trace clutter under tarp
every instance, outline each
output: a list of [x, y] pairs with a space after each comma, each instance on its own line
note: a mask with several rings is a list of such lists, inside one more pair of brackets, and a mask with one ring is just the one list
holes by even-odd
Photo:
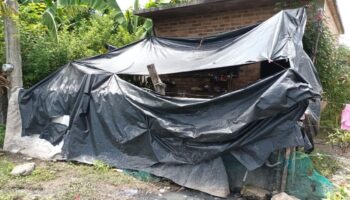
[[[314, 66], [302, 47], [302, 38], [307, 17], [304, 8], [282, 11], [259, 25], [247, 27], [230, 33], [202, 39], [177, 39], [152, 37], [96, 57], [74, 61], [68, 64], [30, 89], [22, 90], [19, 97], [22, 125], [22, 137], [40, 134], [40, 138], [45, 139], [55, 145], [63, 142], [62, 153], [64, 159], [90, 163], [98, 159], [119, 168], [145, 171], [171, 180], [180, 185], [205, 192], [217, 196], [226, 197], [230, 192], [227, 174], [222, 156], [232, 156], [249, 170], [253, 170], [263, 165], [272, 152], [281, 148], [309, 145], [309, 140], [298, 125], [298, 121], [307, 109], [318, 117], [319, 101], [321, 86]], [[148, 75], [147, 65], [154, 64], [159, 74], [165, 74], [194, 71], [234, 66], [264, 61], [274, 62], [283, 59], [287, 59], [291, 67], [242, 89], [211, 99], [199, 99], [167, 97], [139, 88], [120, 78], [118, 74], [139, 75]], [[69, 116], [68, 126], [57, 122], [57, 118]]]

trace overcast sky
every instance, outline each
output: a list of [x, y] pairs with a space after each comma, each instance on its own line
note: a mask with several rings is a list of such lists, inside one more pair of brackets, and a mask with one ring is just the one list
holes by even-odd
[[[350, 46], [350, 0], [337, 0], [338, 4], [338, 6], [341, 16], [342, 20], [345, 30], [345, 34], [341, 36], [341, 42]], [[133, 5], [134, 0], [117, 0], [121, 8], [121, 9], [125, 10], [129, 8]], [[139, 0], [141, 5], [145, 5], [148, 1], [149, 0]]]
[[337, 0], [338, 4], [338, 8], [340, 12], [341, 16], [345, 31], [345, 34], [341, 36], [341, 42], [349, 46], [350, 46], [350, 0]]

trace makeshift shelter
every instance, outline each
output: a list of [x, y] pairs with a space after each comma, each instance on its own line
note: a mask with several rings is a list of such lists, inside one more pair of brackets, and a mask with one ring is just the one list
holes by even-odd
[[[272, 152], [289, 147], [303, 146], [310, 148], [309, 139], [302, 132], [298, 121], [306, 110], [318, 120], [321, 86], [316, 71], [311, 61], [303, 49], [302, 41], [306, 20], [306, 10], [301, 8], [281, 12], [259, 25], [248, 27], [229, 33], [202, 39], [178, 39], [151, 37], [99, 56], [71, 62], [30, 89], [21, 90], [19, 97], [22, 126], [22, 138], [37, 135], [62, 149], [62, 159], [91, 163], [95, 160], [101, 160], [119, 168], [145, 171], [171, 180], [180, 185], [205, 192], [217, 196], [226, 197], [230, 192], [230, 184], [227, 171], [223, 157], [235, 159], [249, 170], [257, 169], [264, 164]], [[291, 67], [244, 88], [212, 99], [181, 98], [162, 96], [136, 86], [120, 78], [119, 75], [148, 75], [147, 65], [154, 64], [159, 74], [166, 74], [223, 68], [264, 61], [273, 62], [286, 59]], [[7, 139], [7, 150], [21, 143]], [[61, 123], [62, 119], [69, 119], [69, 123]]]

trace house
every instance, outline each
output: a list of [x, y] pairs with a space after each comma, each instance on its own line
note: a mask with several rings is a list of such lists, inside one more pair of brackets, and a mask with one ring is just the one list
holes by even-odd
[[[292, 195], [302, 199], [310, 199], [309, 196], [324, 198], [330, 187], [324, 187], [326, 181], [310, 176], [315, 173], [308, 167], [299, 167], [299, 162], [295, 162], [295, 169], [308, 169], [301, 171], [295, 171], [295, 184], [287, 184], [287, 165], [289, 157], [294, 157], [296, 161], [301, 160], [284, 148], [304, 147], [305, 151], [311, 148], [309, 135], [303, 134], [299, 119], [308, 107], [317, 120], [319, 116], [318, 109], [322, 88], [312, 63], [301, 46], [304, 26], [307, 18], [305, 7], [280, 12], [257, 26], [252, 26], [215, 37], [203, 39], [173, 39], [158, 37], [147, 38], [98, 56], [72, 61], [33, 87], [13, 94], [10, 101], [19, 106], [20, 112], [9, 111], [17, 119], [15, 128], [6, 135], [5, 150], [12, 152], [20, 152], [33, 157], [42, 157], [90, 163], [99, 160], [121, 169], [138, 170], [166, 178], [182, 186], [220, 197], [226, 197], [233, 192], [237, 193], [246, 186], [253, 186], [268, 190], [265, 194], [275, 191], [286, 191], [288, 185], [299, 186]], [[247, 88], [212, 99], [196, 98], [170, 98], [136, 86], [125, 80], [126, 76], [143, 79], [154, 71], [156, 65], [158, 75], [167, 75], [176, 88], [182, 81], [177, 81], [174, 76], [186, 76], [197, 81], [209, 79], [208, 91], [199, 91], [200, 87], [195, 90], [199, 93], [209, 92], [213, 88], [224, 87], [241, 77], [247, 66], [236, 67], [253, 63], [259, 63], [263, 69], [265, 60], [280, 70], [290, 66], [293, 70], [287, 70], [258, 82]], [[196, 86], [189, 85], [192, 93]], [[155, 86], [160, 85], [156, 76]], [[252, 71], [260, 67], [252, 66]]]
[[[136, 11], [135, 14], [144, 17], [152, 19], [154, 24], [154, 35], [161, 37], [204, 38], [209, 36], [227, 32], [243, 27], [256, 24], [266, 20], [281, 10], [281, 0], [194, 0], [189, 3], [178, 4], [173, 6], [167, 7], [144, 9]], [[239, 89], [284, 69], [279, 66], [266, 62], [244, 65], [234, 69], [234, 71], [225, 69], [221, 71], [209, 72], [201, 72], [189, 74], [181, 74], [165, 76], [161, 77], [166, 81], [168, 87], [167, 91], [168, 95], [176, 94], [178, 96], [182, 96], [199, 97], [204, 96], [219, 95], [226, 92]], [[344, 33], [344, 30], [339, 13], [336, 0], [319, 0], [318, 4], [324, 11], [326, 23], [332, 33], [336, 36]], [[300, 0], [303, 6], [309, 4], [311, 0]], [[288, 64], [283, 62], [279, 64], [288, 67]], [[309, 16], [309, 21], [313, 21], [313, 17]]]
[[[283, 2], [283, 0], [205, 0], [194, 0], [189, 3], [179, 4], [171, 7], [161, 8], [156, 8], [144, 9], [136, 11], [135, 14], [144, 17], [153, 19], [155, 35], [163, 37], [203, 37], [233, 30], [241, 27], [258, 23], [264, 21], [280, 11], [279, 2]], [[319, 0], [320, 7], [324, 9], [328, 27], [334, 35], [339, 35], [344, 33], [344, 30], [337, 6], [336, 0]], [[312, 1], [309, 0], [301, 0], [305, 6]]]

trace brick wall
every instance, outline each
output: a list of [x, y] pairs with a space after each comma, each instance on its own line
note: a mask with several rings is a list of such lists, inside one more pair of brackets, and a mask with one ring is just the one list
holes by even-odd
[[[234, 30], [246, 26], [255, 24], [266, 20], [278, 12], [274, 5], [259, 7], [253, 7], [245, 9], [233, 9], [225, 11], [187, 15], [179, 17], [166, 17], [153, 19], [154, 25], [154, 31], [157, 36], [170, 37], [198, 38], [217, 34]], [[260, 73], [261, 69], [260, 64], [256, 64], [243, 67], [240, 67], [239, 76], [227, 82], [227, 87], [229, 91], [239, 89], [257, 81], [262, 77]], [[200, 87], [206, 83], [211, 84], [208, 78], [203, 77], [199, 79], [194, 77], [182, 76], [182, 81], [177, 77], [173, 77], [179, 85], [175, 86], [172, 92], [189, 93], [195, 94], [196, 93], [203, 94], [203, 92], [193, 90], [193, 88]], [[334, 20], [332, 17], [328, 4], [323, 1], [325, 0], [320, 0], [320, 5], [325, 4], [325, 14], [328, 16], [327, 23], [331, 31], [335, 34], [339, 34]]]
[[239, 89], [244, 87], [250, 84], [255, 83], [259, 78], [260, 80], [260, 72], [261, 68], [260, 63], [254, 63], [256, 64], [247, 65], [240, 68], [239, 76], [238, 77], [233, 79], [227, 84], [229, 84], [228, 88], [230, 92], [231, 91]]
[[260, 77], [260, 71], [261, 67], [259, 62], [254, 64], [245, 65], [238, 67], [199, 71], [200, 72], [193, 72], [177, 74], [165, 75], [161, 75], [161, 80], [167, 84], [166, 93], [170, 96], [203, 97], [211, 97], [220, 95], [227, 92], [236, 90], [244, 87], [248, 85], [256, 82]]
[[[230, 31], [244, 26], [251, 25], [264, 21], [276, 13], [276, 9], [272, 6], [267, 7], [251, 8], [250, 9], [221, 11], [216, 13], [207, 13], [173, 18], [159, 19], [155, 19], [154, 22], [155, 32], [157, 36], [170, 37], [202, 37]], [[205, 96], [216, 93], [212, 91], [198, 91], [195, 89], [200, 88], [204, 85], [209, 85], [213, 86], [208, 77], [204, 77], [198, 78], [198, 76], [188, 77], [190, 76], [183, 76], [180, 78], [177, 76], [169, 76], [166, 78], [171, 78], [177, 85], [168, 89], [168, 91], [173, 94], [175, 93], [184, 94], [184, 96], [198, 95], [200, 98], [200, 95]], [[228, 91], [239, 89], [255, 82], [260, 79], [260, 63], [246, 66], [240, 68], [239, 76], [226, 82]]]
[[337, 26], [333, 15], [332, 14], [329, 3], [329, 1], [325, 1], [324, 5], [325, 19], [326, 24], [331, 32], [332, 33], [336, 36], [339, 36], [340, 33]]
[[172, 37], [199, 37], [213, 35], [219, 33], [230, 31], [238, 28], [244, 26], [255, 24], [263, 21], [271, 17], [271, 16], [277, 12], [273, 6], [266, 7], [252, 8], [241, 10], [231, 10], [223, 11], [212, 13], [206, 13], [188, 16], [185, 16], [172, 18], [154, 19], [155, 32], [157, 36]]

